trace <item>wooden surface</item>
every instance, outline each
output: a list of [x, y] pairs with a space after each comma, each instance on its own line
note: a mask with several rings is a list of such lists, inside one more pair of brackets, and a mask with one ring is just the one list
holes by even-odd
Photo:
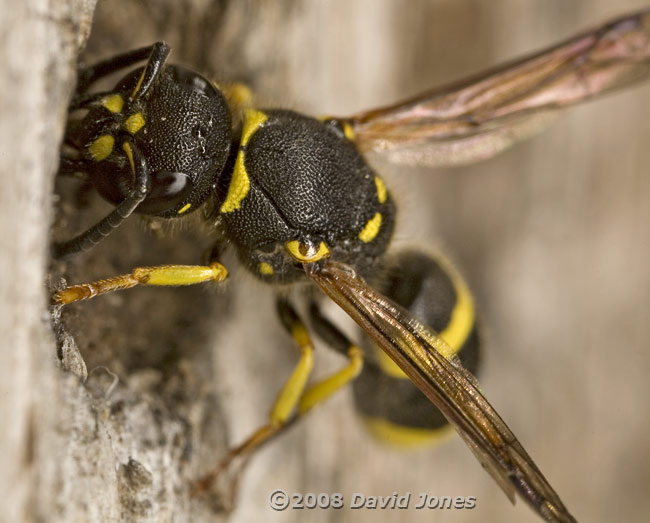
[[[400, 204], [400, 223], [394, 246], [418, 243], [442, 247], [464, 272], [474, 292], [485, 330], [485, 364], [480, 378], [484, 392], [522, 442], [578, 521], [643, 521], [650, 511], [647, 489], [650, 472], [648, 395], [650, 276], [649, 86], [645, 86], [572, 110], [543, 135], [478, 166], [433, 171], [377, 165]], [[60, 473], [64, 483], [94, 462], [88, 489], [63, 492], [73, 508], [63, 508], [44, 493], [31, 491], [43, 515], [49, 506], [59, 520], [211, 520], [214, 516], [207, 503], [189, 499], [180, 486], [218, 459], [228, 442], [237, 443], [263, 421], [271, 400], [295, 358], [292, 346], [274, 318], [272, 294], [240, 271], [234, 271], [224, 291], [142, 289], [71, 308], [64, 318], [66, 327], [76, 338], [89, 369], [105, 365], [120, 378], [112, 397], [101, 397], [103, 410], [75, 411], [75, 417], [93, 426], [105, 444], [50, 449], [46, 463], [68, 463]], [[173, 57], [222, 79], [248, 81], [267, 105], [283, 105], [314, 114], [345, 114], [397, 100], [550, 44], [621, 13], [646, 6], [643, 1], [569, 0], [415, 1], [237, 2], [230, 5], [188, 0], [184, 2], [99, 2], [87, 57], [99, 57], [164, 38], [174, 49]], [[347, 390], [256, 456], [246, 471], [231, 522], [466, 521], [538, 521], [521, 502], [514, 509], [459, 439], [425, 452], [405, 453], [377, 444], [365, 434]], [[195, 262], [211, 241], [199, 227], [177, 226], [160, 239], [136, 218], [95, 251], [67, 265], [53, 265], [54, 273], [77, 283], [151, 263]], [[292, 492], [342, 492], [347, 502], [354, 491], [376, 496], [403, 493], [478, 497], [476, 509], [452, 511], [309, 510], [273, 512], [266, 501], [274, 488]], [[64, 184], [56, 234], [60, 238], [108, 209], [95, 197], [83, 211], [75, 208], [73, 186]], [[153, 474], [150, 486], [124, 497], [125, 474], [104, 481], [101, 471], [127, 462], [131, 456]], [[100, 368], [76, 394], [106, 390]], [[342, 364], [319, 346], [319, 374]], [[144, 432], [149, 426], [159, 443], [148, 446]], [[88, 511], [103, 494], [105, 512]], [[125, 502], [141, 501], [140, 512], [125, 510]], [[169, 445], [160, 439], [176, 432], [181, 441]], [[119, 420], [114, 406], [120, 399], [127, 411]], [[34, 398], [45, 395], [33, 376]], [[16, 302], [4, 303], [5, 309], [17, 315]], [[14, 357], [13, 374], [26, 367]]]
[[56, 519], [56, 507], [65, 503], [62, 485], [72, 486], [75, 481], [67, 481], [59, 465], [71, 434], [68, 423], [75, 415], [74, 408], [83, 406], [77, 380], [60, 372], [46, 308], [49, 299], [46, 282], [50, 222], [52, 218], [52, 181], [58, 161], [59, 146], [69, 93], [73, 86], [75, 54], [89, 32], [93, 0], [43, 2], [39, 0], [12, 2], [2, 0], [0, 5], [0, 177], [3, 183], [0, 192], [0, 322], [2, 363], [0, 367], [0, 412], [2, 416], [0, 435], [0, 521], [9, 522]]

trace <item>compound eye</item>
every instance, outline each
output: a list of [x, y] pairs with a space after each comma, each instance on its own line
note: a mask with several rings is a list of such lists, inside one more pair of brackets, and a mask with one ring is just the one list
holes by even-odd
[[191, 178], [187, 174], [179, 172], [162, 171], [151, 174], [152, 185], [151, 190], [144, 201], [139, 206], [138, 211], [150, 214], [158, 214], [172, 209], [185, 200], [192, 190], [193, 186]]

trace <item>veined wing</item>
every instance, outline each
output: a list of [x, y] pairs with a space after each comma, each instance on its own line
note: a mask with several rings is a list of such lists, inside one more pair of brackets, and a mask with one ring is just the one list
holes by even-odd
[[476, 379], [453, 358], [448, 359], [444, 354], [451, 354], [451, 350], [443, 340], [404, 309], [368, 287], [350, 266], [335, 262], [305, 265], [306, 272], [332, 300], [340, 306], [358, 323], [371, 339], [385, 351], [440, 410], [457, 430], [484, 467], [493, 477], [513, 503], [515, 491], [542, 517], [548, 521], [567, 522], [575, 521], [558, 496], [511, 431], [481, 393]]
[[391, 162], [431, 166], [444, 166], [464, 164], [488, 158], [543, 129], [563, 108], [628, 85], [648, 76], [650, 72], [650, 9], [620, 18], [538, 53], [501, 66], [476, 76], [420, 95], [397, 104], [360, 113], [348, 118], [336, 118], [350, 126], [355, 141], [363, 153], [379, 152]]

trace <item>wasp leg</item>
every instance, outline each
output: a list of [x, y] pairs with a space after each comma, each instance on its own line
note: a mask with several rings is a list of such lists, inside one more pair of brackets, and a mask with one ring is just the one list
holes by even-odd
[[[169, 47], [163, 42], [157, 42], [152, 45], [137, 49], [112, 57], [80, 70], [77, 82], [77, 93], [82, 94], [96, 81], [106, 76], [137, 63], [147, 59], [148, 61], [146, 68], [154, 75], [149, 75], [152, 79], [157, 75], [168, 56], [170, 52]], [[144, 88], [145, 82], [142, 82]]]
[[159, 76], [171, 50], [164, 42], [157, 42], [150, 46], [125, 53], [80, 70], [78, 76], [76, 92], [68, 110], [72, 112], [84, 108], [101, 101], [113, 92], [86, 93], [92, 84], [103, 77], [141, 61], [148, 60], [134, 90], [130, 97], [131, 101], [135, 100], [144, 96]]
[[219, 263], [215, 262], [207, 266], [191, 265], [165, 265], [149, 267], [137, 267], [130, 274], [122, 275], [86, 284], [71, 286], [56, 292], [53, 297], [53, 301], [59, 305], [66, 305], [70, 303], [95, 297], [99, 295], [140, 285], [153, 286], [180, 286], [191, 285], [208, 281], [222, 282], [227, 276], [227, 269]]
[[285, 300], [278, 300], [278, 312], [282, 323], [297, 343], [301, 352], [301, 357], [293, 372], [278, 395], [269, 417], [269, 423], [257, 430], [240, 445], [230, 450], [216, 468], [194, 483], [194, 489], [198, 493], [208, 490], [220, 474], [231, 467], [235, 460], [239, 460], [240, 466], [234, 477], [235, 484], [246, 461], [256, 449], [291, 426], [315, 406], [328, 398], [359, 375], [363, 366], [363, 354], [361, 349], [352, 343], [332, 324], [313, 308], [311, 315], [316, 330], [332, 347], [348, 356], [349, 360], [348, 365], [305, 390], [305, 386], [313, 366], [313, 346], [306, 327], [294, 310]]
[[93, 226], [73, 239], [53, 245], [53, 257], [58, 258], [68, 257], [82, 251], [86, 251], [93, 247], [106, 237], [134, 212], [137, 207], [146, 197], [151, 187], [151, 180], [145, 157], [136, 146], [125, 142], [123, 147], [128, 156], [134, 170], [136, 179], [134, 185], [125, 199], [117, 205], [113, 211]]
[[298, 362], [276, 398], [270, 413], [268, 423], [257, 430], [242, 443], [236, 447], [230, 449], [227, 455], [216, 468], [195, 483], [195, 490], [199, 492], [207, 490], [215, 480], [217, 475], [225, 469], [238, 457], [246, 459], [253, 451], [286, 426], [302, 395], [306, 384], [313, 367], [313, 346], [305, 325], [300, 319], [293, 308], [285, 300], [278, 300], [277, 304], [278, 312], [282, 323], [297, 343], [301, 354]]
[[115, 93], [112, 91], [101, 91], [103, 92], [83, 93], [77, 93], [71, 102], [68, 108], [68, 112], [72, 113], [77, 110], [86, 109], [93, 105], [98, 105], [108, 97]]
[[358, 377], [362, 370], [364, 359], [363, 351], [356, 345], [320, 312], [316, 304], [312, 303], [310, 307], [310, 317], [312, 326], [316, 332], [329, 346], [349, 359], [348, 365], [326, 378], [312, 386], [301, 396], [298, 408], [298, 415], [303, 415], [315, 406], [329, 398], [332, 394]]
[[87, 181], [89, 178], [85, 168], [86, 164], [85, 161], [62, 157], [60, 160], [59, 170], [57, 175], [62, 176], [66, 176], [78, 179], [82, 181]]

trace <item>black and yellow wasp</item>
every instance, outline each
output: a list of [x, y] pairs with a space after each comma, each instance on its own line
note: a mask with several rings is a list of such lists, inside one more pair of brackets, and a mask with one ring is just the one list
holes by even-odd
[[[122, 54], [82, 70], [70, 112], [88, 111], [80, 120], [71, 119], [60, 170], [64, 174], [83, 173], [100, 194], [116, 206], [112, 212], [81, 235], [54, 246], [55, 255], [62, 258], [93, 247], [134, 213], [167, 218], [183, 217], [210, 201], [223, 240], [213, 252], [232, 246], [243, 266], [262, 281], [278, 286], [315, 284], [357, 322], [369, 339], [390, 357], [369, 356], [364, 368], [364, 352], [322, 315], [315, 303], [310, 308], [311, 326], [329, 345], [349, 356], [348, 366], [307, 389], [314, 351], [307, 328], [282, 292], [278, 300], [279, 317], [302, 351], [300, 361], [276, 400], [268, 423], [230, 453], [231, 457], [245, 455], [354, 378], [357, 403], [377, 432], [399, 434], [399, 427], [409, 427], [408, 436], [443, 426], [438, 414], [403, 380], [402, 372], [416, 384], [454, 427], [511, 500], [517, 492], [544, 520], [571, 521], [575, 520], [507, 426], [483, 396], [470, 370], [479, 343], [471, 296], [461, 278], [445, 261], [417, 250], [385, 256], [396, 219], [396, 207], [382, 178], [368, 166], [362, 154], [378, 151], [394, 162], [428, 165], [459, 163], [487, 157], [538, 130], [553, 112], [565, 106], [624, 85], [647, 74], [647, 46], [634, 45], [635, 40], [647, 39], [648, 13], [622, 18], [546, 51], [444, 89], [433, 91], [398, 104], [348, 117], [311, 118], [292, 111], [256, 108], [234, 90], [221, 89], [197, 73], [167, 62], [170, 49], [163, 43]], [[61, 305], [138, 285], [176, 286], [226, 279], [227, 271], [215, 258], [208, 265], [141, 267], [129, 274], [57, 291], [54, 300]], [[131, 71], [108, 92], [89, 92], [97, 80], [145, 60], [145, 66]], [[388, 381], [388, 402], [371, 392], [382, 381]], [[398, 407], [406, 401], [422, 406], [403, 414]]]

